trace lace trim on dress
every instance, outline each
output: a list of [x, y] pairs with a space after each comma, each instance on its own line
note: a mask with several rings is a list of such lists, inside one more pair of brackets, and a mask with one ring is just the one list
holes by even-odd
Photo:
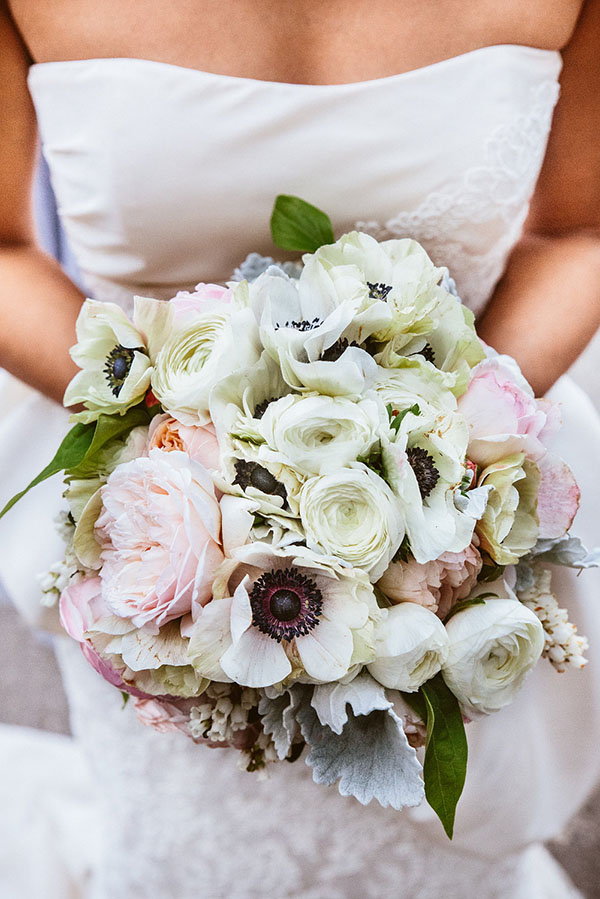
[[[526, 110], [510, 121], [497, 126], [486, 141], [484, 164], [464, 170], [459, 180], [448, 184], [447, 189], [430, 193], [414, 210], [403, 212], [382, 223], [373, 220], [356, 222], [356, 227], [373, 235], [379, 240], [410, 236], [423, 244], [436, 264], [447, 265], [456, 281], [462, 298], [476, 314], [483, 309], [504, 269], [508, 255], [518, 238], [528, 213], [529, 204], [542, 164], [554, 109], [559, 93], [559, 86], [554, 79], [548, 78], [531, 89]], [[485, 253], [478, 254], [465, 242], [456, 239], [456, 235], [473, 233], [472, 224], [497, 226], [498, 238]]]

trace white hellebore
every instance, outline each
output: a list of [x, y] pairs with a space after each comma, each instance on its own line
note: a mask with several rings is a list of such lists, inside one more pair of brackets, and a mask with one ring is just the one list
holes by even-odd
[[384, 573], [404, 538], [404, 522], [400, 502], [383, 479], [359, 462], [352, 466], [324, 476], [311, 478], [304, 485], [300, 494], [300, 517], [305, 531], [307, 544], [311, 549], [331, 555], [367, 572], [372, 582], [377, 581]]
[[77, 343], [71, 350], [72, 359], [82, 369], [70, 382], [64, 395], [64, 405], [70, 406], [83, 403], [87, 410], [77, 414], [78, 420], [84, 422], [94, 421], [101, 414], [123, 413], [142, 399], [149, 387], [152, 369], [143, 338], [117, 304], [105, 303], [87, 299], [83, 305], [77, 321]]
[[[445, 681], [468, 715], [487, 714], [497, 711], [513, 701], [525, 678], [539, 660], [544, 647], [544, 632], [540, 621], [532, 611], [516, 599], [510, 598], [486, 599], [480, 604], [470, 606], [455, 614], [446, 625], [449, 641], [449, 653], [442, 671]], [[492, 590], [495, 585], [483, 585]]]
[[287, 396], [269, 405], [261, 421], [259, 430], [267, 445], [260, 448], [259, 455], [266, 460], [286, 464], [305, 475], [323, 474], [341, 469], [367, 452], [377, 438], [381, 422], [382, 407], [373, 399], [363, 399], [354, 403], [345, 397], [311, 396]]
[[446, 662], [449, 648], [448, 636], [445, 627], [436, 615], [422, 606], [406, 601], [385, 610], [375, 629], [375, 644], [376, 660], [368, 665], [368, 669], [374, 678], [385, 687], [406, 692], [415, 692], [427, 681], [436, 675]]
[[233, 681], [244, 686], [259, 688], [281, 683], [293, 672], [303, 680], [314, 683], [327, 683], [344, 677], [352, 666], [373, 660], [373, 623], [381, 615], [372, 588], [362, 571], [345, 571], [332, 559], [319, 557], [302, 547], [274, 548], [267, 544], [253, 543], [235, 551], [233, 560], [225, 561], [214, 585], [215, 597], [203, 610], [191, 634], [189, 657], [198, 674], [219, 681]]

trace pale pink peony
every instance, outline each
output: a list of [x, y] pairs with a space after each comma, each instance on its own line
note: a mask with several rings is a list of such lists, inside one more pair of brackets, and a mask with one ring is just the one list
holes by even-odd
[[60, 597], [59, 612], [62, 626], [69, 635], [79, 643], [84, 656], [91, 666], [108, 682], [122, 691], [140, 698], [146, 698], [147, 694], [124, 682], [119, 671], [108, 661], [102, 658], [85, 635], [86, 631], [109, 613], [105, 606], [101, 593], [102, 583], [99, 577], [80, 579], [64, 590]]
[[504, 356], [496, 356], [483, 361], [474, 368], [467, 391], [459, 400], [459, 410], [468, 422], [470, 434], [468, 457], [484, 468], [515, 452], [523, 452], [532, 460], [536, 461], [544, 456], [546, 449], [545, 442], [558, 423], [557, 414], [552, 404], [545, 400], [536, 400], [530, 387], [521, 374], [514, 360]]
[[232, 297], [232, 291], [224, 286], [201, 283], [196, 285], [193, 292], [181, 291], [169, 302], [174, 311], [174, 320], [177, 325], [183, 324], [196, 314], [202, 314], [213, 309], [215, 303], [230, 304]]
[[119, 466], [110, 476], [102, 491], [103, 509], [96, 524], [96, 536], [102, 548], [102, 597], [112, 613], [154, 633], [167, 622], [190, 613], [195, 621], [201, 607], [211, 599], [215, 571], [224, 558], [221, 546], [221, 513], [210, 476], [202, 465], [183, 452], [152, 449], [149, 455]]
[[422, 605], [443, 619], [456, 602], [467, 597], [477, 583], [477, 578], [482, 566], [482, 560], [476, 545], [473, 543], [460, 553], [445, 552], [436, 560], [421, 564], [412, 559], [408, 562], [392, 563], [377, 585], [389, 600], [395, 603], [409, 601]]
[[143, 725], [152, 727], [160, 733], [175, 732], [181, 732], [190, 738], [189, 723], [189, 713], [176, 702], [168, 700], [152, 698], [137, 698], [133, 701], [137, 718]]
[[210, 424], [200, 427], [184, 425], [166, 413], [154, 417], [150, 426], [148, 437], [148, 450], [155, 448], [165, 451], [184, 451], [207, 469], [212, 470], [218, 469], [220, 464], [219, 453], [219, 447], [214, 426]]

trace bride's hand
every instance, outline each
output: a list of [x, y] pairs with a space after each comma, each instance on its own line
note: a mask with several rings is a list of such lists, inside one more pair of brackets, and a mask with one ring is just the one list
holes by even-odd
[[69, 347], [75, 343], [75, 321], [84, 297], [54, 261], [40, 250], [35, 240], [31, 209], [31, 191], [37, 156], [37, 142], [34, 110], [27, 88], [27, 72], [29, 59], [3, 4], [0, 8], [0, 120], [2, 124], [2, 139], [0, 143], [0, 365], [28, 383], [60, 402], [66, 386], [76, 369], [68, 354]]
[[561, 82], [561, 97], [557, 106], [546, 157], [523, 238], [511, 255], [507, 269], [484, 316], [478, 323], [478, 330], [483, 339], [497, 350], [514, 355], [539, 396], [545, 393], [576, 359], [600, 325], [600, 118], [600, 57], [596, 46], [600, 28], [600, 3], [587, 3], [572, 40], [563, 52], [564, 66]]

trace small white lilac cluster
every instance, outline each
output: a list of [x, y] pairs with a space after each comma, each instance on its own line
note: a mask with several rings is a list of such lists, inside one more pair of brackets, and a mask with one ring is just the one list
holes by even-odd
[[[536, 399], [513, 359], [486, 352], [474, 329], [473, 317], [456, 296], [446, 270], [435, 266], [419, 243], [408, 239], [384, 242], [354, 231], [306, 256], [289, 272], [255, 259], [249, 267], [253, 280], [201, 286], [166, 303], [138, 296], [132, 323], [117, 306], [87, 300], [79, 319], [73, 357], [81, 368], [66, 392], [65, 403], [85, 406], [74, 418], [95, 433], [88, 456], [66, 473], [66, 499], [73, 524], [68, 545], [80, 572], [61, 593], [61, 620], [97, 671], [121, 690], [133, 693], [140, 718], [162, 730], [171, 716], [175, 728], [209, 745], [232, 745], [251, 755], [247, 768], [295, 756], [300, 741], [314, 746], [309, 759], [316, 772], [329, 751], [342, 758], [370, 750], [351, 736], [352, 719], [373, 713], [381, 728], [381, 743], [406, 758], [407, 791], [390, 798], [382, 786], [354, 794], [396, 805], [415, 804], [422, 798], [421, 768], [411, 747], [424, 740], [424, 724], [400, 699], [443, 679], [465, 715], [488, 714], [508, 705], [545, 648], [539, 609], [514, 594], [514, 567], [541, 539], [566, 533], [578, 506], [578, 488], [569, 469], [547, 449], [557, 422], [553, 406]], [[575, 649], [552, 626], [567, 658]], [[333, 738], [349, 741], [342, 753]], [[65, 586], [62, 569], [55, 583]]]

